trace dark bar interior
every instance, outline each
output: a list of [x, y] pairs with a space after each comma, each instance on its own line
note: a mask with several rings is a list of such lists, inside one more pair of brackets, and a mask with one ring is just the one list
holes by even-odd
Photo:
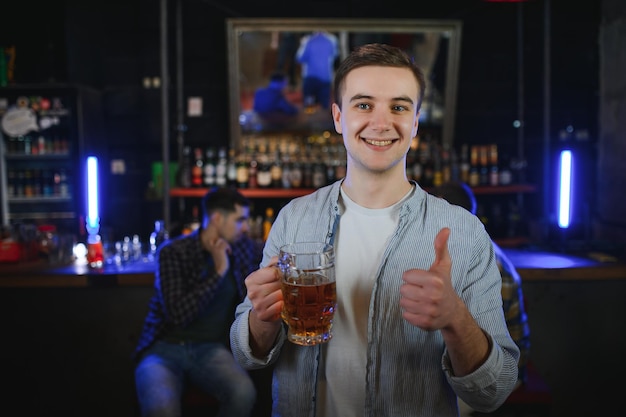
[[[310, 103], [300, 87], [302, 74], [287, 40], [322, 28], [336, 34], [345, 50], [367, 38], [408, 45], [427, 69], [428, 87], [420, 120], [419, 143], [408, 151], [407, 175], [427, 191], [449, 178], [469, 182], [478, 200], [477, 213], [491, 237], [503, 248], [521, 275], [531, 334], [531, 374], [525, 391], [516, 392], [498, 411], [471, 416], [573, 416], [610, 415], [622, 405], [626, 319], [626, 220], [626, 170], [622, 164], [626, 149], [626, 6], [619, 0], [573, 2], [564, 0], [459, 0], [404, 3], [372, 1], [309, 2], [180, 0], [87, 2], [68, 0], [61, 2], [8, 2], [0, 7], [0, 140], [0, 303], [5, 332], [2, 406], [20, 416], [138, 416], [132, 357], [153, 290], [156, 225], [175, 238], [198, 228], [200, 198], [214, 185], [237, 187], [252, 203], [249, 235], [259, 241], [283, 205], [345, 175], [345, 149], [331, 122], [329, 109]], [[253, 108], [254, 92], [267, 83], [276, 68], [287, 74], [287, 96], [300, 112], [288, 119], [267, 119]], [[259, 397], [253, 416], [270, 416], [271, 405], [269, 372], [252, 371]], [[561, 151], [572, 152], [569, 214], [560, 201]], [[188, 415], [215, 415], [216, 405], [197, 394], [188, 397]], [[97, 173], [97, 204], [88, 202]], [[94, 172], [87, 171], [87, 156], [98, 157]]]

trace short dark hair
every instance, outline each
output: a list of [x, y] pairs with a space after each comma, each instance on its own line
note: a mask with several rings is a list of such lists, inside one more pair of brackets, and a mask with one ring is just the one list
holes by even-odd
[[333, 91], [335, 103], [341, 107], [341, 96], [347, 74], [354, 69], [367, 66], [381, 66], [401, 68], [407, 68], [413, 73], [418, 84], [419, 90], [417, 108], [419, 110], [421, 106], [425, 91], [426, 85], [425, 77], [423, 72], [415, 63], [406, 52], [399, 48], [390, 45], [379, 43], [372, 43], [359, 46], [350, 53], [347, 58], [342, 61], [335, 73]]
[[225, 212], [236, 212], [236, 204], [245, 207], [250, 207], [251, 203], [249, 199], [242, 195], [240, 192], [233, 188], [223, 187], [214, 187], [207, 192], [203, 198], [202, 205], [205, 217], [210, 217], [212, 213], [219, 210]]
[[477, 205], [474, 193], [466, 183], [459, 181], [451, 181], [435, 187], [431, 190], [431, 194], [443, 198], [452, 204], [460, 206], [471, 212], [472, 214], [476, 214]]
[[270, 82], [277, 82], [279, 83], [284, 82], [286, 81], [286, 77], [284, 73], [280, 72], [275, 72], [271, 74], [270, 78]]

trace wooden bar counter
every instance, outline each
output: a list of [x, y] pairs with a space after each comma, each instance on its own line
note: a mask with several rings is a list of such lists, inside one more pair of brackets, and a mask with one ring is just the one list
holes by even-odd
[[[7, 409], [19, 409], [22, 415], [62, 415], [66, 417], [136, 417], [138, 413], [134, 389], [134, 364], [131, 358], [152, 296], [155, 266], [153, 262], [140, 262], [119, 266], [109, 265], [101, 270], [92, 270], [83, 265], [54, 267], [42, 262], [19, 264], [0, 264], [0, 312], [7, 341], [0, 350], [4, 358], [9, 358], [0, 378]], [[611, 410], [622, 408], [620, 399], [625, 388], [622, 375], [626, 374], [626, 361], [621, 360], [626, 349], [626, 305], [626, 266], [619, 262], [606, 262], [564, 254], [533, 252], [505, 249], [522, 277], [525, 303], [531, 331], [531, 358], [535, 369], [549, 387], [551, 395], [551, 416], [569, 416], [610, 415]]]

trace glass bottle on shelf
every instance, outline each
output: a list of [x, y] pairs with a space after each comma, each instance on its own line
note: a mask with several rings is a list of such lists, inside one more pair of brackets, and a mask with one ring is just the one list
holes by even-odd
[[203, 171], [203, 186], [209, 188], [213, 187], [216, 183], [217, 160], [216, 159], [215, 150], [212, 146], [206, 149], [205, 159], [202, 166]]
[[470, 170], [471, 168], [469, 156], [469, 148], [467, 144], [463, 144], [461, 147], [460, 162], [459, 167], [460, 181], [470, 184], [469, 176], [470, 178]]
[[289, 153], [284, 153], [282, 159], [283, 159], [282, 163], [281, 182], [281, 188], [288, 189], [292, 187], [291, 178], [292, 172], [291, 174], [292, 165], [290, 159]]
[[469, 173], [468, 182], [470, 186], [475, 187], [480, 185], [480, 181], [479, 158], [479, 145], [472, 145], [470, 151], [470, 169]]
[[157, 250], [162, 243], [169, 239], [169, 235], [165, 227], [165, 224], [163, 220], [156, 220], [153, 232], [151, 233], [149, 238], [150, 252], [151, 255], [155, 255]]
[[201, 221], [199, 212], [199, 208], [196, 204], [192, 208], [191, 217], [188, 222], [185, 223], [182, 230], [182, 234], [185, 235], [189, 234], [198, 229], [201, 225]]
[[203, 185], [204, 161], [202, 152], [202, 148], [194, 148], [194, 164], [191, 171], [191, 183], [193, 187], [202, 187]]
[[258, 162], [254, 154], [247, 155], [248, 161], [248, 181], [247, 188], [253, 189], [258, 187]]
[[219, 147], [217, 155], [217, 160], [215, 174], [215, 184], [218, 186], [225, 186], [228, 181], [227, 179], [228, 161], [226, 149], [223, 147]]
[[187, 188], [191, 187], [191, 179], [192, 175], [191, 170], [192, 160], [191, 148], [188, 146], [184, 146], [182, 152], [183, 152], [179, 169], [177, 175], [177, 182], [178, 186], [183, 188]]
[[246, 156], [244, 154], [240, 154], [238, 157], [236, 173], [236, 182], [238, 188], [247, 188], [248, 186], [249, 173], [249, 169]]
[[488, 145], [480, 145], [479, 148], [479, 183], [484, 186], [489, 184], [489, 149]]
[[238, 171], [237, 164], [236, 153], [235, 149], [230, 148], [228, 152], [227, 164], [226, 175], [226, 181], [228, 186], [237, 186], [237, 169]]
[[294, 159], [291, 165], [290, 174], [289, 180], [290, 180], [291, 187], [296, 188], [300, 188], [302, 185], [303, 177], [303, 173], [302, 166], [298, 157], [298, 155], [295, 155]]
[[274, 221], [274, 209], [271, 207], [267, 207], [265, 212], [265, 216], [263, 220], [263, 235], [262, 237], [263, 241], [266, 241], [269, 235], [272, 225]]
[[268, 155], [264, 153], [260, 153], [258, 157], [257, 174], [257, 185], [261, 188], [268, 188], [272, 185], [271, 166], [269, 162]]
[[498, 149], [496, 144], [491, 144], [489, 147], [489, 160], [490, 168], [489, 179], [489, 183], [491, 186], [495, 186], [499, 185], [499, 179], [498, 156]]
[[272, 188], [281, 188], [282, 184], [283, 168], [283, 164], [278, 148], [274, 152], [273, 159], [271, 162], [270, 174], [271, 178], [271, 184]]

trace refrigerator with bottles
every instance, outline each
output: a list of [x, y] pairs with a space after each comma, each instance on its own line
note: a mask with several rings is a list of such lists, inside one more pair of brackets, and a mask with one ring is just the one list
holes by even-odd
[[[83, 85], [48, 85], [16, 85], [0, 87], [0, 210], [3, 233], [32, 234], [42, 230], [54, 230], [80, 237], [84, 232], [87, 207], [86, 158], [91, 155], [106, 159], [101, 92]], [[30, 236], [20, 236], [25, 240]]]

